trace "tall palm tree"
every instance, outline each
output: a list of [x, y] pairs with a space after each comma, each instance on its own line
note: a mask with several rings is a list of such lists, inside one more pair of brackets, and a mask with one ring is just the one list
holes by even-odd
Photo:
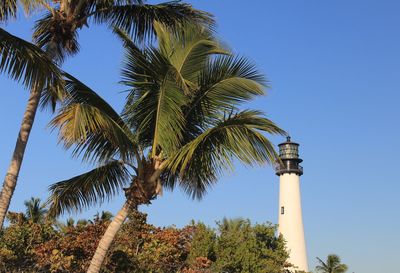
[[345, 273], [348, 269], [347, 265], [341, 263], [341, 260], [339, 256], [334, 254], [330, 254], [332, 255], [328, 255], [326, 262], [322, 261], [321, 259], [317, 257], [319, 264], [320, 265], [316, 266], [316, 271], [322, 273]]
[[126, 54], [122, 81], [130, 90], [122, 117], [118, 114], [92, 90], [70, 75], [65, 86], [73, 96], [50, 123], [59, 129], [59, 137], [67, 149], [73, 147], [73, 155], [82, 155], [83, 160], [96, 162], [99, 166], [91, 171], [51, 185], [50, 212], [54, 215], [79, 210], [109, 199], [123, 190], [127, 201], [113, 219], [100, 242], [87, 272], [98, 272], [114, 237], [130, 212], [136, 210], [140, 204], [148, 204], [159, 195], [164, 187], [170, 189], [179, 186], [193, 198], [201, 198], [225, 169], [233, 169], [235, 159], [249, 165], [275, 162], [276, 156], [274, 147], [262, 133], [285, 134], [282, 130], [258, 111], [237, 109], [240, 104], [264, 93], [265, 78], [246, 59], [233, 56], [220, 46], [208, 31], [188, 26], [181, 36], [172, 35], [162, 24], [155, 23], [159, 46], [140, 49], [122, 30], [116, 30], [126, 49]]
[[[48, 98], [61, 98], [64, 87], [62, 73], [59, 69], [41, 49], [34, 45], [9, 33], [0, 27], [0, 73], [8, 75], [12, 79], [22, 82], [26, 87], [35, 90], [47, 89], [46, 94]], [[40, 93], [34, 91], [31, 93], [18, 137], [14, 153], [4, 181], [3, 188], [0, 194], [0, 230], [2, 226], [9, 206], [9, 202], [14, 191], [26, 144], [27, 139], [32, 125], [28, 121], [33, 120], [35, 113], [34, 109], [37, 107], [37, 102], [40, 98]]]
[[46, 204], [42, 203], [41, 202], [40, 198], [36, 198], [32, 197], [31, 199], [24, 202], [26, 209], [25, 215], [28, 221], [30, 221], [34, 223], [41, 223], [45, 220], [47, 213]]
[[[156, 5], [145, 4], [143, 0], [56, 0], [52, 1], [44, 0], [0, 0], [0, 22], [5, 21], [17, 15], [18, 2], [28, 13], [39, 10], [46, 12], [43, 18], [36, 22], [33, 36], [35, 43], [46, 52], [50, 59], [61, 64], [65, 56], [74, 55], [79, 51], [78, 30], [88, 25], [89, 22], [100, 23], [105, 23], [111, 26], [117, 26], [128, 32], [139, 40], [145, 40], [152, 37], [154, 32], [153, 22], [157, 20], [163, 23], [171, 30], [178, 32], [182, 25], [189, 23], [197, 24], [206, 27], [212, 27], [213, 21], [209, 14], [192, 8], [190, 5], [176, 1], [168, 2]], [[3, 187], [0, 193], [0, 229], [1, 229], [16, 186], [26, 147], [38, 107], [41, 99], [43, 105], [51, 104], [54, 110], [56, 102], [63, 98], [59, 93], [56, 97], [52, 92], [44, 92], [40, 84], [31, 88], [30, 95], [9, 167], [3, 183]], [[16, 67], [23, 70], [25, 67]]]

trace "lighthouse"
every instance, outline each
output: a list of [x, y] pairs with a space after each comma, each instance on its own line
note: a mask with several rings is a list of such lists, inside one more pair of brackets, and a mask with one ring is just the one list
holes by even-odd
[[283, 235], [290, 256], [288, 261], [294, 266], [293, 270], [300, 270], [308, 272], [307, 258], [301, 205], [300, 182], [300, 177], [303, 173], [303, 169], [299, 164], [303, 161], [299, 157], [299, 144], [291, 141], [290, 137], [287, 137], [287, 141], [278, 145], [279, 147], [279, 156], [282, 161], [277, 165], [276, 173], [279, 177], [280, 182], [279, 197], [279, 222], [278, 229], [279, 233]]

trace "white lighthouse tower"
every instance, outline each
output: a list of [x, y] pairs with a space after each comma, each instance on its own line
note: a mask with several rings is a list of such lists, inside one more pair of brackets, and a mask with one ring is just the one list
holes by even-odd
[[308, 272], [307, 258], [305, 241], [301, 205], [300, 182], [300, 177], [303, 173], [303, 168], [298, 164], [303, 161], [299, 157], [298, 149], [299, 144], [290, 141], [290, 137], [287, 137], [287, 141], [278, 145], [279, 147], [279, 156], [281, 161], [277, 168], [276, 173], [280, 179], [279, 206], [279, 223], [278, 230], [283, 236], [286, 241], [286, 245], [290, 255], [288, 262], [294, 265], [293, 271], [300, 270]]

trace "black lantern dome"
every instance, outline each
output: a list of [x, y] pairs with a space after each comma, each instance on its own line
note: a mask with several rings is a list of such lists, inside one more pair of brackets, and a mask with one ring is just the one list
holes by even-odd
[[299, 144], [297, 143], [291, 142], [291, 138], [288, 135], [287, 140], [287, 141], [278, 145], [279, 149], [279, 157], [281, 160], [281, 162], [278, 162], [276, 169], [276, 174], [279, 176], [285, 173], [294, 173], [300, 175], [304, 174], [303, 173], [303, 168], [299, 165], [303, 160], [299, 158], [299, 154], [298, 150]]

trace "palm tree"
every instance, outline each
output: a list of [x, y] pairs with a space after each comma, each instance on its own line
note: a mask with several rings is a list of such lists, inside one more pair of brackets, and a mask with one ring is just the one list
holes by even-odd
[[321, 259], [317, 257], [319, 264], [320, 265], [316, 266], [316, 271], [322, 273], [345, 273], [348, 269], [347, 265], [341, 263], [341, 260], [339, 256], [334, 254], [330, 254], [332, 255], [328, 255], [326, 262], [322, 261]]
[[[0, 28], [0, 73], [4, 73], [13, 79], [21, 82], [28, 88], [32, 90], [40, 90], [44, 88], [47, 90], [46, 94], [48, 98], [61, 98], [64, 87], [62, 73], [59, 69], [41, 49], [34, 45], [15, 36]], [[31, 92], [27, 107], [18, 137], [14, 153], [4, 181], [3, 188], [0, 194], [0, 230], [2, 226], [9, 206], [9, 201], [14, 191], [28, 136], [32, 125], [29, 121], [33, 120], [35, 113], [32, 109], [37, 108], [37, 102], [40, 98], [40, 93], [36, 92]]]
[[277, 158], [274, 147], [262, 133], [285, 134], [275, 124], [263, 116], [261, 112], [252, 110], [238, 110], [240, 104], [264, 93], [265, 79], [246, 59], [233, 56], [220, 46], [207, 30], [189, 27], [179, 36], [173, 35], [161, 24], [155, 23], [158, 40], [158, 49], [151, 46], [141, 49], [121, 30], [115, 30], [124, 43], [126, 54], [122, 81], [130, 90], [122, 117], [118, 114], [92, 90], [70, 75], [65, 88], [75, 95], [65, 103], [59, 114], [50, 123], [59, 129], [59, 136], [66, 149], [73, 147], [74, 156], [81, 155], [85, 161], [95, 162], [100, 166], [88, 172], [50, 186], [51, 195], [49, 199], [51, 214], [57, 215], [82, 209], [107, 200], [123, 190], [127, 201], [113, 219], [100, 242], [87, 272], [98, 272], [115, 235], [131, 211], [136, 211], [139, 205], [148, 204], [160, 194], [163, 188], [172, 189], [178, 186], [193, 198], [201, 198], [210, 186], [216, 183], [219, 175], [226, 169], [233, 169], [235, 159], [248, 165], [270, 163]]
[[[118, 26], [140, 40], [144, 40], [153, 36], [154, 31], [153, 22], [157, 20], [165, 24], [170, 29], [176, 32], [186, 23], [198, 24], [204, 27], [212, 27], [213, 21], [209, 14], [192, 8], [190, 5], [176, 1], [153, 5], [146, 4], [141, 0], [61, 0], [55, 1], [42, 0], [22, 1], [12, 0], [2, 0], [0, 4], [0, 22], [17, 16], [18, 1], [27, 13], [46, 10], [44, 17], [36, 22], [33, 38], [37, 45], [47, 53], [50, 59], [61, 64], [66, 56], [75, 54], [79, 51], [78, 36], [78, 30], [88, 25], [90, 21], [97, 23], [105, 23], [111, 26]], [[26, 147], [40, 101], [45, 105], [50, 104], [54, 108], [57, 101], [63, 98], [58, 92], [56, 97], [53, 92], [45, 91], [53, 88], [44, 89], [40, 84], [31, 88], [30, 95], [10, 164], [5, 177], [0, 195], [0, 229], [1, 229], [16, 186]], [[19, 69], [25, 69], [23, 67], [12, 65]]]
[[69, 230], [70, 230], [76, 226], [77, 227], [84, 227], [90, 223], [92, 223], [91, 221], [84, 219], [78, 219], [75, 224], [75, 220], [71, 217], [68, 217], [65, 222], [59, 221], [55, 221], [54, 226], [55, 228], [61, 232], [65, 233]]
[[31, 199], [24, 202], [26, 209], [25, 215], [28, 221], [30, 221], [34, 223], [43, 223], [46, 217], [47, 213], [46, 204], [41, 204], [41, 202], [40, 198], [36, 198], [32, 197]]
[[250, 221], [247, 219], [240, 218], [232, 219], [223, 218], [222, 222], [218, 222], [217, 224], [219, 228], [219, 230], [223, 232], [234, 231], [239, 231], [243, 226], [250, 225]]
[[107, 211], [102, 211], [102, 213], [97, 212], [94, 217], [94, 222], [107, 222], [112, 220], [113, 216], [113, 214], [111, 212]]

